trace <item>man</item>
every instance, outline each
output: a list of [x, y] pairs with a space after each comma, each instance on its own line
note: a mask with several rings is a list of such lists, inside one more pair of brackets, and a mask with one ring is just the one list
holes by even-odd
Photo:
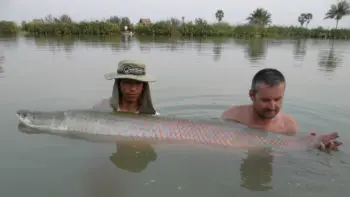
[[[269, 68], [260, 70], [256, 73], [252, 80], [251, 88], [249, 92], [249, 96], [253, 104], [234, 106], [223, 112], [222, 117], [224, 119], [231, 119], [246, 125], [268, 131], [288, 135], [295, 135], [297, 131], [297, 122], [290, 116], [281, 112], [282, 105], [286, 84], [285, 78], [281, 72], [275, 69]], [[329, 134], [320, 137], [320, 148], [329, 148], [334, 149], [342, 143], [334, 141], [332, 140], [338, 136], [334, 134]]]
[[105, 76], [105, 79], [110, 80], [114, 80], [112, 95], [110, 99], [105, 99], [100, 103], [94, 106], [94, 109], [111, 111], [110, 110], [116, 111], [138, 113], [149, 114], [153, 115], [158, 114], [155, 110], [152, 103], [150, 87], [149, 82], [153, 82], [156, 80], [154, 78], [146, 74], [146, 65], [143, 63], [131, 60], [123, 60], [119, 62], [118, 67], [116, 72], [107, 73]]

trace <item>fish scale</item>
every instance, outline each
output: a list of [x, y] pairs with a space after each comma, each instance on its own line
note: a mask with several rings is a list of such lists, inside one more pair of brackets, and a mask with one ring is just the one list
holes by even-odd
[[135, 140], [149, 140], [159, 142], [172, 142], [217, 145], [227, 147], [245, 147], [253, 145], [286, 146], [301, 144], [302, 140], [291, 137], [286, 137], [280, 138], [279, 136], [262, 132], [254, 132], [239, 130], [232, 123], [198, 120], [181, 119], [175, 118], [146, 115], [138, 115], [126, 113], [109, 113], [84, 110], [54, 111], [49, 112], [21, 110], [16, 113], [20, 122], [30, 128], [41, 130], [44, 133], [57, 134], [61, 135], [70, 134], [83, 138], [88, 136], [92, 140], [102, 137], [105, 141], [122, 140], [125, 138]]
[[[138, 129], [141, 130], [147, 130], [147, 123], [150, 124], [149, 126], [154, 133], [153, 137], [157, 139], [157, 135], [162, 140], [174, 140], [183, 141], [187, 140], [195, 143], [208, 144], [213, 144], [227, 146], [232, 146], [240, 143], [244, 143], [248, 144], [248, 141], [252, 139], [252, 138], [257, 139], [257, 136], [249, 136], [244, 133], [237, 131], [233, 132], [230, 130], [219, 127], [208, 126], [201, 124], [197, 125], [189, 121], [176, 121], [171, 124], [167, 124], [167, 122], [161, 122], [157, 120], [152, 123], [148, 121], [144, 121]], [[279, 145], [283, 144], [283, 141], [275, 140], [276, 141], [266, 142], [264, 143]], [[240, 140], [239, 143], [236, 139], [238, 134]], [[172, 128], [177, 127], [174, 129]]]

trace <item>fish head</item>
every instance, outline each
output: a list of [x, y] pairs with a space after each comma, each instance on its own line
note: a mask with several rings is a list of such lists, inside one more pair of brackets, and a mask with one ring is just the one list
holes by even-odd
[[42, 132], [40, 129], [40, 128], [44, 128], [45, 130], [45, 123], [47, 123], [49, 121], [44, 119], [43, 120], [44, 116], [39, 112], [35, 112], [27, 110], [20, 110], [16, 112], [16, 115], [19, 121], [18, 127], [17, 127], [21, 132], [29, 134], [39, 133], [43, 133]]
[[26, 110], [20, 110], [16, 112], [16, 115], [19, 120], [19, 122], [27, 126], [43, 126], [47, 125], [51, 123], [53, 119], [53, 117], [52, 113], [39, 112]]
[[20, 110], [16, 112], [16, 115], [20, 122], [21, 123], [25, 125], [30, 125], [34, 124], [35, 116], [33, 113], [28, 110]]

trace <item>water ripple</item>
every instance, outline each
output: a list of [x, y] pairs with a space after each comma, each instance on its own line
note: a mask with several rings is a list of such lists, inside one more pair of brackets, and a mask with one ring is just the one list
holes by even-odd
[[[0, 39], [0, 43], [5, 50], [6, 64], [1, 64], [6, 77], [0, 81], [2, 95], [0, 105], [3, 112], [1, 139], [2, 160], [7, 161], [2, 171], [2, 180], [11, 179], [8, 183], [4, 181], [4, 189], [15, 185], [30, 192], [41, 191], [47, 194], [52, 193], [52, 188], [69, 193], [65, 188], [88, 180], [90, 184], [86, 187], [79, 185], [75, 188], [86, 194], [85, 189], [93, 192], [112, 191], [120, 195], [120, 189], [134, 196], [168, 193], [175, 190], [186, 195], [201, 194], [205, 196], [220, 194], [225, 196], [240, 195], [279, 196], [287, 194], [287, 196], [336, 195], [341, 191], [348, 192], [350, 161], [348, 143], [350, 136], [348, 132], [350, 112], [350, 105], [346, 102], [349, 67], [344, 64], [349, 61], [349, 42], [333, 42], [322, 40], [273, 40], [269, 39], [237, 40], [210, 39], [205, 40], [143, 39], [135, 38], [128, 40], [117, 37], [98, 37], [52, 38], [32, 38]], [[104, 73], [114, 69], [118, 61], [125, 58], [138, 59], [147, 63], [149, 69], [159, 76], [161, 83], [157, 83], [152, 86], [152, 96], [160, 114], [193, 118], [218, 118], [224, 110], [234, 104], [251, 103], [247, 94], [251, 78], [258, 69], [266, 66], [279, 68], [288, 75], [289, 87], [296, 90], [285, 102], [283, 109], [297, 119], [302, 131], [310, 129], [325, 132], [340, 130], [345, 143], [341, 151], [329, 155], [313, 151], [289, 151], [284, 154], [269, 154], [262, 152], [254, 156], [248, 153], [230, 154], [235, 151], [223, 151], [178, 149], [156, 150], [157, 158], [151, 163], [137, 153], [148, 154], [146, 150], [128, 147], [118, 149], [115, 145], [110, 146], [44, 136], [39, 137], [18, 134], [13, 113], [18, 107], [33, 108], [49, 110], [88, 107], [111, 94], [110, 87], [111, 83], [103, 78]], [[122, 166], [111, 161], [117, 151], [122, 157]], [[50, 182], [48, 178], [60, 176], [58, 180], [68, 175], [67, 181]], [[145, 166], [136, 174], [126, 170], [141, 165]], [[26, 167], [45, 166], [44, 173]], [[24, 176], [19, 173], [16, 179], [12, 178], [19, 168], [28, 176]], [[32, 176], [39, 175], [38, 184], [31, 184]], [[98, 178], [97, 183], [87, 172], [92, 170]], [[332, 78], [325, 77], [324, 74], [331, 74]], [[100, 162], [105, 165], [94, 165]]]

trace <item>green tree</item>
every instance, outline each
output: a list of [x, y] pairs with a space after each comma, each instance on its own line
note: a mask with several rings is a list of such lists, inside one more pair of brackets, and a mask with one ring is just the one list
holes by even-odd
[[224, 16], [224, 14], [223, 10], [220, 9], [218, 10], [217, 11], [215, 14], [216, 19], [220, 22], [221, 22]]
[[261, 8], [258, 8], [252, 12], [249, 16], [249, 17], [245, 18], [249, 21], [249, 24], [261, 26], [263, 26], [263, 27], [271, 23], [272, 22], [271, 18], [271, 14], [265, 9]]
[[304, 17], [306, 18], [306, 27], [308, 25], [313, 18], [313, 15], [310, 13], [306, 13]]
[[71, 17], [66, 14], [64, 14], [59, 17], [59, 21], [63, 23], [72, 23], [72, 21]]
[[120, 17], [116, 16], [111, 16], [107, 21], [112, 23], [117, 24], [119, 25], [121, 22], [121, 21]]
[[55, 22], [53, 21], [55, 21], [53, 16], [50, 14], [48, 16], [47, 14], [44, 18], [44, 22], [46, 23], [50, 23], [51, 24]]
[[342, 0], [337, 3], [338, 4], [332, 4], [330, 7], [330, 8], [326, 14], [324, 19], [335, 19], [336, 21], [336, 30], [338, 27], [339, 20], [340, 20], [345, 16], [350, 15], [350, 6], [348, 2], [344, 0]]
[[303, 12], [300, 16], [299, 14], [298, 21], [300, 23], [301, 27], [303, 26], [306, 21], [304, 14]]
[[198, 25], [207, 25], [207, 21], [205, 19], [199, 18], [195, 18], [195, 24]]

